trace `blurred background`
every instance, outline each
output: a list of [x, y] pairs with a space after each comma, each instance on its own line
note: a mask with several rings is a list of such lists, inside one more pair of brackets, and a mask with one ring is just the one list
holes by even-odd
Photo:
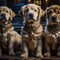
[[16, 5], [18, 4], [19, 5], [24, 5], [29, 3], [33, 3], [39, 5], [41, 5], [44, 10], [47, 6], [49, 6], [55, 4], [60, 5], [60, 0], [0, 0], [0, 6], [4, 5], [9, 7], [12, 8]]

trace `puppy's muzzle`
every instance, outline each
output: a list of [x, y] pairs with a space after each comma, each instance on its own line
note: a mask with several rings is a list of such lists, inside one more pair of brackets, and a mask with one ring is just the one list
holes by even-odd
[[6, 19], [6, 15], [4, 14], [0, 14], [0, 19]]
[[30, 13], [29, 15], [29, 19], [33, 19], [33, 14]]

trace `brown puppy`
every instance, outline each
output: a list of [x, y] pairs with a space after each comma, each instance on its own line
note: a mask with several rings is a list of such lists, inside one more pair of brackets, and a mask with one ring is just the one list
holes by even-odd
[[[15, 15], [15, 14], [12, 10], [5, 6], [0, 6], [0, 44], [1, 42], [0, 49], [0, 55], [1, 53], [1, 46], [8, 45], [10, 47], [6, 47], [9, 48], [9, 54], [14, 54], [12, 55], [16, 54], [14, 52], [14, 43], [16, 42], [18, 44], [22, 43], [21, 42], [21, 37], [15, 30], [14, 32], [14, 27], [12, 25], [11, 21]], [[7, 42], [8, 42], [8, 43], [7, 44]], [[8, 44], [9, 42], [9, 45]]]
[[19, 10], [19, 14], [22, 14], [25, 21], [25, 25], [23, 31], [22, 37], [23, 43], [22, 41], [23, 45], [23, 54], [20, 56], [27, 58], [30, 50], [30, 53], [34, 53], [35, 51], [35, 56], [38, 57], [43, 57], [42, 52], [42, 44], [41, 40], [42, 42], [41, 38], [43, 31], [42, 25], [40, 23], [41, 18], [43, 14], [43, 10], [41, 9], [42, 8], [37, 5], [33, 4], [30, 4], [23, 6], [21, 10], [20, 12]]
[[[46, 12], [47, 22], [48, 23], [45, 29], [45, 47], [46, 53], [45, 51], [44, 56], [51, 56], [50, 53], [50, 49], [54, 50], [52, 51], [56, 50], [57, 48], [57, 56], [60, 56], [60, 40], [59, 42], [60, 38], [60, 6], [56, 5], [51, 5], [53, 6], [48, 7], [45, 12]], [[53, 53], [54, 53], [55, 52], [53, 52]]]

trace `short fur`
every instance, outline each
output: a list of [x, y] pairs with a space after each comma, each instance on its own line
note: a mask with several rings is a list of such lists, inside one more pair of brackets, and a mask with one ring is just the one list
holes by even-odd
[[[6, 48], [9, 48], [9, 54], [11, 54], [14, 55], [16, 53], [14, 52], [14, 43], [20, 44], [22, 41], [21, 41], [21, 36], [16, 31], [14, 31], [14, 27], [12, 26], [11, 20], [13, 19], [14, 16], [15, 16], [15, 13], [10, 9], [8, 7], [5, 6], [0, 6], [0, 41], [1, 41], [0, 50], [1, 50], [1, 46], [3, 46], [4, 47], [4, 43]], [[1, 54], [1, 51], [0, 51], [0, 54]], [[6, 45], [8, 45], [8, 47]], [[9, 42], [7, 43], [7, 42]], [[9, 44], [8, 44], [9, 43]]]
[[33, 53], [35, 52], [35, 56], [38, 57], [43, 57], [42, 52], [42, 42], [41, 38], [43, 31], [42, 25], [40, 23], [41, 17], [42, 17], [44, 12], [42, 11], [44, 10], [40, 9], [42, 8], [37, 5], [33, 4], [28, 4], [24, 6], [23, 6], [21, 10], [20, 12], [19, 10], [19, 14], [22, 13], [20, 14], [24, 16], [21, 17], [23, 17], [25, 21], [25, 25], [23, 31], [22, 37], [23, 43], [22, 41], [23, 45], [23, 54], [21, 56], [26, 58], [27, 56], [28, 58], [29, 51]]
[[[46, 12], [47, 20], [48, 20], [47, 23], [48, 23], [45, 29], [45, 51], [44, 56], [49, 56], [47, 57], [51, 56], [50, 53], [51, 53], [50, 49], [54, 50], [53, 51], [57, 51], [57, 56], [60, 56], [60, 40], [59, 42], [60, 38], [60, 6], [56, 5], [51, 5], [53, 6], [48, 7], [45, 12]], [[54, 53], [55, 52], [53, 52], [53, 53]]]

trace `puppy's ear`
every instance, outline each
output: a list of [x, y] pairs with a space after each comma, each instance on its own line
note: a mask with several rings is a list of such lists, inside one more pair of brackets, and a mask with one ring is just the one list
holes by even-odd
[[44, 12], [41, 7], [38, 7], [40, 16], [41, 18], [44, 14]]
[[10, 9], [10, 19], [11, 21], [16, 14]]
[[23, 14], [21, 9], [19, 12], [19, 16], [22, 17], [23, 17]]
[[44, 12], [41, 8], [40, 10], [40, 16], [42, 17], [44, 14]]
[[38, 12], [39, 10], [38, 15], [38, 19], [39, 19], [44, 15], [44, 11], [42, 10], [40, 6], [38, 6]]
[[19, 12], [19, 16], [22, 17], [24, 16], [24, 13], [26, 5], [25, 5], [23, 6], [22, 6], [21, 10]]

